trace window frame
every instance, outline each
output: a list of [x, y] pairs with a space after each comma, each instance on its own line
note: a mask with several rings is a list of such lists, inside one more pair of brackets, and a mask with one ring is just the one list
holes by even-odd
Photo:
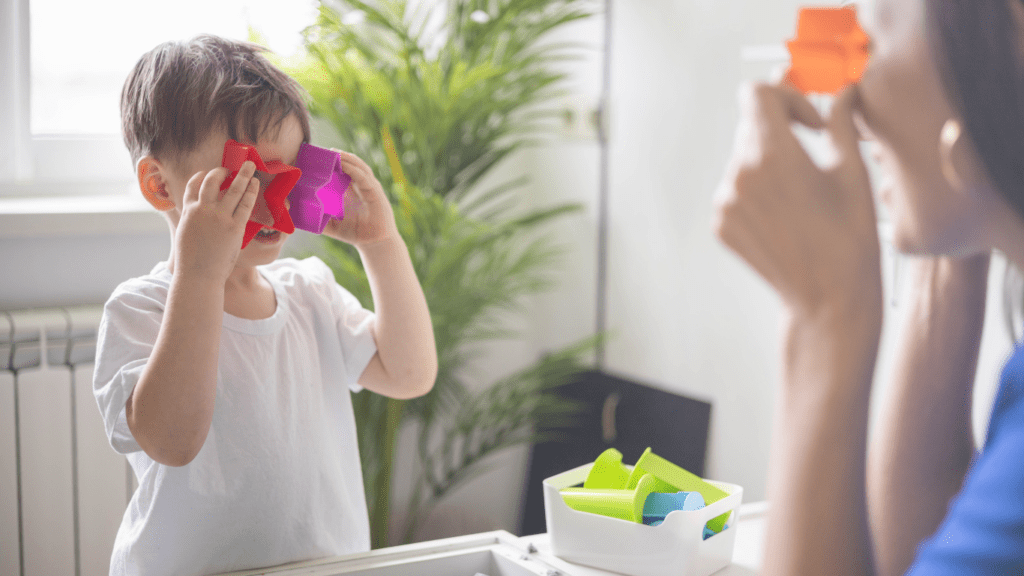
[[30, 117], [30, 87], [28, 83], [30, 75], [28, 54], [30, 49], [28, 0], [12, 0], [0, 6], [0, 27], [5, 33], [0, 35], [0, 142], [4, 143], [9, 152], [0, 155], [0, 180], [22, 182], [32, 180]]
[[10, 0], [0, 3], [0, 238], [150, 233], [166, 230], [164, 221], [137, 193], [129, 158], [119, 134], [32, 134], [31, 129], [31, 41], [30, 0]]

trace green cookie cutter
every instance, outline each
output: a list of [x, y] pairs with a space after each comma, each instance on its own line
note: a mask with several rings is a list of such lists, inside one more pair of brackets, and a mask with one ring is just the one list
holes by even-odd
[[[597, 457], [585, 480], [583, 487], [587, 489], [626, 489], [631, 476], [631, 470], [622, 463], [623, 454], [614, 448], [608, 448]], [[635, 484], [630, 489], [636, 488]]]
[[653, 476], [647, 475], [638, 480], [637, 485], [632, 489], [623, 489], [574, 487], [562, 489], [561, 494], [566, 504], [571, 508], [579, 511], [604, 515], [636, 523], [642, 523], [644, 506], [648, 497], [654, 490], [656, 482]]

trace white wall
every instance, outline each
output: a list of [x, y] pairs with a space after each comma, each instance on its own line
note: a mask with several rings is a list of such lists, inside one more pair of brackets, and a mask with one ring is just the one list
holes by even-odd
[[789, 0], [768, 3], [755, 0], [651, 0], [614, 3], [610, 250], [609, 325], [620, 334], [608, 347], [608, 368], [658, 385], [672, 391], [708, 400], [713, 404], [707, 476], [744, 485], [746, 500], [763, 499], [776, 365], [776, 320], [779, 306], [764, 284], [719, 245], [710, 232], [711, 199], [731, 147], [736, 115], [736, 94], [741, 72], [740, 48], [753, 44], [776, 44], [792, 34], [798, 2]]
[[126, 279], [148, 273], [156, 262], [167, 258], [170, 243], [166, 225], [157, 225], [154, 233], [122, 235], [114, 231], [92, 235], [64, 235], [58, 232], [52, 235], [23, 238], [0, 238], [0, 309], [6, 309], [53, 305], [103, 303], [118, 284]]

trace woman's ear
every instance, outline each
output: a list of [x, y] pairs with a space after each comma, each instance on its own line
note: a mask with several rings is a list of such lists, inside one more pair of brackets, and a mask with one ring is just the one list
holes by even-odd
[[939, 152], [941, 171], [948, 184], [958, 193], [968, 193], [977, 189], [987, 181], [984, 169], [968, 137], [963, 134], [962, 125], [958, 119], [951, 118], [944, 124], [940, 133], [939, 146]]
[[158, 160], [150, 155], [146, 155], [137, 162], [137, 175], [141, 192], [148, 202], [159, 211], [165, 211], [176, 208], [168, 189], [165, 168]]

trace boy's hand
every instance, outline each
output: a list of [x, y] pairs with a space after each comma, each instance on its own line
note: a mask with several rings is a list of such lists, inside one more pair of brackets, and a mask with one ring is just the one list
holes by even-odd
[[229, 174], [228, 169], [221, 167], [205, 172], [198, 172], [187, 182], [175, 240], [176, 244], [177, 270], [226, 280], [237, 260], [246, 224], [254, 208], [260, 188], [258, 179], [253, 177], [256, 166], [250, 161], [246, 161], [229, 187], [222, 191], [220, 187]]
[[397, 237], [398, 233], [391, 205], [380, 183], [373, 174], [372, 169], [361, 159], [352, 153], [331, 149], [339, 153], [343, 169], [353, 179], [344, 196], [344, 218], [340, 220], [330, 219], [324, 229], [323, 234], [351, 244], [357, 247], [369, 245], [391, 237]]

